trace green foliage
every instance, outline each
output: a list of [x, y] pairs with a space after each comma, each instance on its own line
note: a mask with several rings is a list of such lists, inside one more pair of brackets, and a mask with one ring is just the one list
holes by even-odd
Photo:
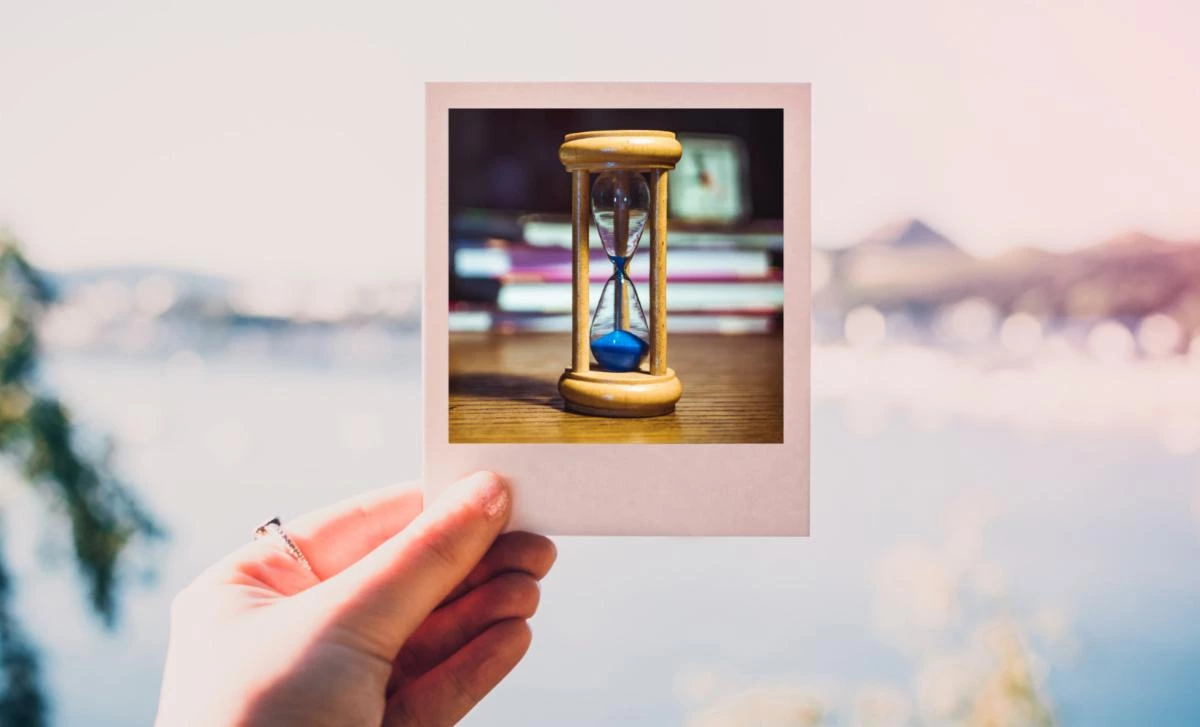
[[[40, 490], [50, 507], [69, 526], [75, 558], [94, 610], [108, 626], [114, 623], [120, 559], [124, 550], [134, 539], [161, 537], [162, 531], [127, 488], [113, 476], [105, 455], [87, 452], [76, 440], [69, 411], [55, 398], [37, 385], [36, 374], [39, 350], [35, 329], [42, 313], [53, 300], [53, 290], [23, 257], [14, 238], [0, 231], [0, 453], [32, 485]], [[11, 613], [11, 579], [0, 561], [0, 668], [4, 682], [0, 700], [0, 724], [37, 726], [44, 723], [46, 707], [40, 688], [37, 654]]]
[[4, 689], [0, 696], [0, 724], [33, 727], [44, 724], [46, 716], [46, 701], [40, 689], [40, 671], [36, 651], [8, 609], [11, 593], [11, 581], [7, 570], [0, 562], [0, 668], [5, 680]]

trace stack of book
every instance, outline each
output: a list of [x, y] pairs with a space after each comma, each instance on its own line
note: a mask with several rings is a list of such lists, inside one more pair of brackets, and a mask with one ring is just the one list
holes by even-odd
[[[571, 225], [567, 217], [533, 215], [521, 218], [515, 229], [507, 226], [508, 237], [484, 236], [464, 225], [452, 224], [450, 331], [549, 332], [570, 331], [572, 291]], [[781, 329], [783, 301], [782, 223], [762, 222], [732, 230], [672, 225], [668, 232], [667, 279], [668, 329], [674, 333], [766, 333]], [[595, 308], [604, 284], [614, 271], [592, 228], [589, 268], [591, 308]], [[645, 238], [630, 263], [629, 272], [645, 308], [649, 303], [649, 252]]]

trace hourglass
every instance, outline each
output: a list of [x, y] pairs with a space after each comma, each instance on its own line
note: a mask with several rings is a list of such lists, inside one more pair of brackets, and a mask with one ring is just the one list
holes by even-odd
[[[590, 415], [617, 417], [647, 417], [672, 413], [682, 393], [682, 383], [667, 365], [666, 308], [667, 176], [680, 157], [683, 149], [671, 131], [594, 131], [568, 134], [559, 150], [560, 160], [572, 176], [572, 219], [573, 241], [572, 361], [557, 385], [567, 410]], [[589, 259], [589, 217], [594, 220], [613, 271], [600, 295], [590, 322]], [[649, 314], [648, 318], [628, 269], [645, 232], [649, 237]]]

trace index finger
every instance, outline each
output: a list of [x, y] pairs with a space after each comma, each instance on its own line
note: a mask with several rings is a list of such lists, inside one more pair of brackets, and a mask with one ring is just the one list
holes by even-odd
[[[305, 556], [312, 569], [312, 574], [303, 571], [303, 582], [293, 590], [308, 589], [314, 583], [332, 577], [402, 530], [419, 514], [422, 508], [422, 491], [414, 483], [376, 489], [284, 522], [282, 528]], [[284, 545], [273, 538], [260, 540], [255, 538], [208, 567], [198, 578], [225, 582], [243, 572], [248, 564], [261, 564], [264, 558], [285, 554], [284, 563], [291, 562]]]
[[480, 472], [456, 483], [401, 531], [339, 574], [301, 595], [323, 601], [329, 616], [339, 627], [339, 632], [357, 640], [356, 647], [368, 649], [391, 662], [407, 638], [474, 568], [506, 525], [512, 503], [507, 485], [493, 473]]
[[305, 555], [318, 578], [324, 580], [338, 574], [408, 526], [422, 510], [423, 494], [418, 484], [407, 483], [373, 490], [306, 514], [285, 524], [287, 533]]

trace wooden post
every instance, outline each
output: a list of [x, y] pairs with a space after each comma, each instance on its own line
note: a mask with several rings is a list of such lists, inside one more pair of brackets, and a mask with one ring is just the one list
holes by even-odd
[[663, 375], [667, 370], [666, 282], [666, 270], [668, 171], [663, 169], [657, 169], [652, 172], [651, 226], [650, 268], [650, 374]]
[[572, 242], [573, 262], [572, 337], [573, 343], [572, 370], [579, 372], [590, 371], [590, 355], [588, 330], [589, 300], [589, 233], [590, 205], [588, 172], [584, 170], [572, 171]]

